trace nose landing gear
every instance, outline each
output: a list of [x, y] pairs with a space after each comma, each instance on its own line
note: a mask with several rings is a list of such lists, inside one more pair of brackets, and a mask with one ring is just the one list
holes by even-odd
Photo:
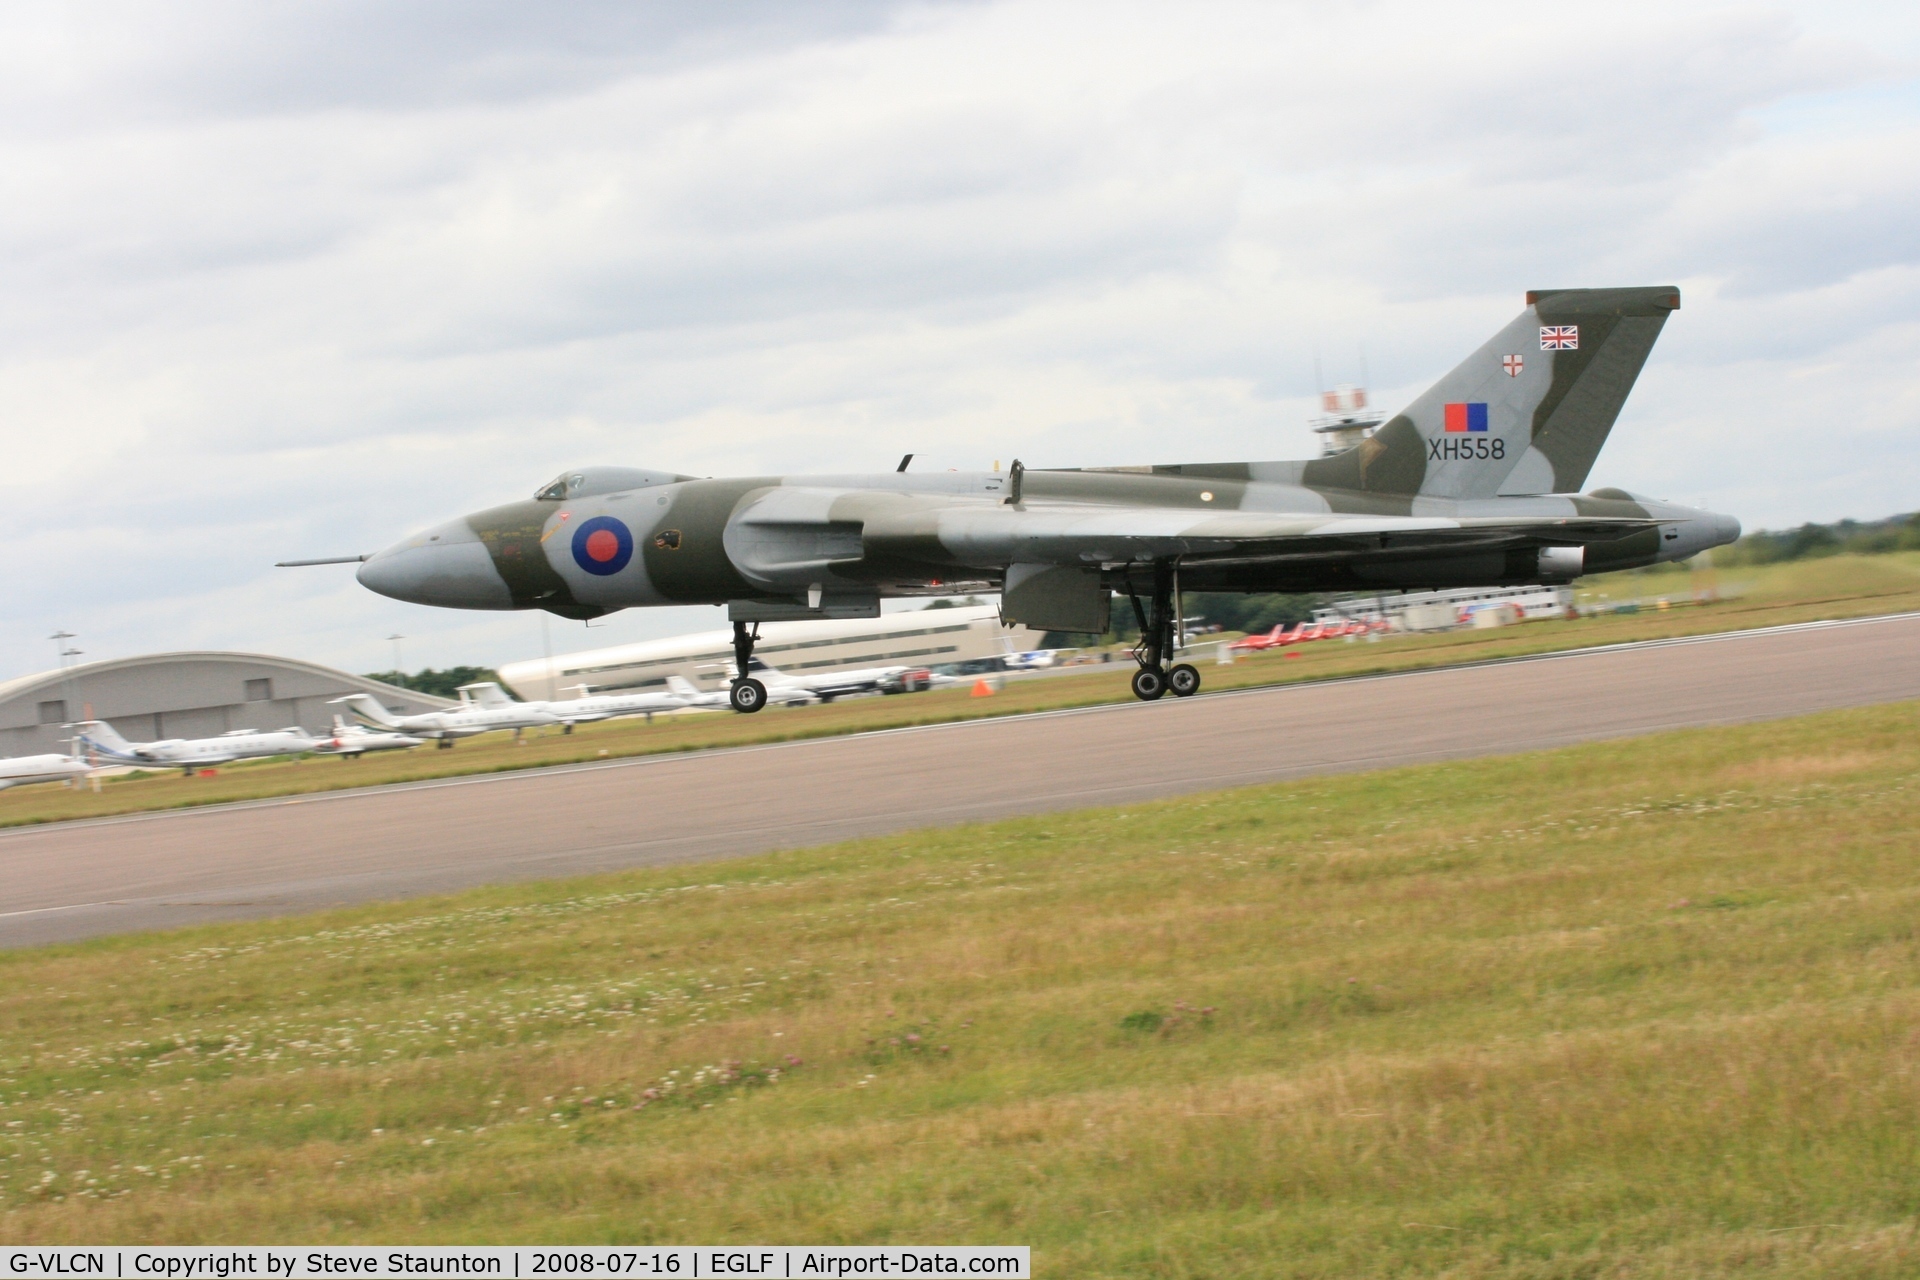
[[756, 679], [749, 678], [735, 681], [730, 687], [729, 698], [730, 704], [735, 711], [745, 714], [750, 714], [758, 711], [766, 705], [767, 699], [764, 685]]
[[767, 703], [767, 692], [764, 684], [749, 674], [753, 648], [758, 638], [758, 623], [753, 624], [750, 631], [747, 623], [735, 620], [733, 624], [733, 645], [736, 662], [736, 676], [730, 685], [729, 702], [735, 711], [745, 714], [758, 713]]
[[1134, 695], [1144, 701], [1156, 701], [1170, 691], [1178, 698], [1191, 697], [1200, 690], [1201, 674], [1189, 663], [1177, 663], [1169, 668], [1162, 665], [1174, 653], [1182, 626], [1177, 570], [1171, 562], [1154, 562], [1150, 601], [1144, 606], [1129, 577], [1127, 589], [1142, 635], [1132, 654], [1139, 666], [1131, 681]]

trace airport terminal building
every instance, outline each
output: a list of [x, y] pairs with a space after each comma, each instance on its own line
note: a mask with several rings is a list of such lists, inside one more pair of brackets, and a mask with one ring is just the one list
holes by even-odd
[[[1002, 626], [997, 605], [920, 609], [872, 618], [763, 624], [754, 655], [773, 668], [798, 675], [897, 665], [936, 668], [1037, 648], [1043, 634], [1018, 626]], [[674, 637], [509, 664], [498, 668], [503, 681], [521, 698], [535, 700], [579, 697], [582, 684], [597, 693], [633, 692], [664, 686], [669, 675], [681, 675], [703, 690], [725, 689], [735, 670], [730, 629]]]
[[327, 705], [330, 700], [354, 692], [370, 693], [396, 712], [419, 713], [452, 705], [445, 700], [310, 663], [265, 655], [221, 652], [174, 652], [92, 663], [0, 682], [0, 755], [13, 756], [66, 751], [72, 734], [61, 725], [87, 717], [110, 722], [125, 737], [132, 741], [209, 737], [240, 729], [272, 730], [297, 725], [316, 731], [326, 729], [339, 708]]

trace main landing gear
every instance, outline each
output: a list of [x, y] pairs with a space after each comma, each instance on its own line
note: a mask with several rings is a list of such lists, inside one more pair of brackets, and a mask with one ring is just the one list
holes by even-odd
[[751, 630], [746, 622], [734, 621], [733, 626], [733, 645], [736, 663], [736, 676], [731, 684], [729, 696], [730, 704], [735, 711], [746, 714], [757, 712], [767, 705], [767, 692], [764, 684], [749, 674], [753, 648], [758, 638], [758, 623], [753, 624]]
[[1177, 572], [1169, 562], [1157, 562], [1152, 566], [1153, 576], [1150, 600], [1144, 605], [1129, 576], [1127, 589], [1140, 629], [1140, 639], [1132, 653], [1139, 666], [1131, 681], [1134, 696], [1146, 701], [1158, 700], [1169, 692], [1180, 698], [1189, 697], [1198, 692], [1201, 682], [1199, 671], [1190, 664], [1180, 662], [1168, 668], [1162, 664], [1175, 654], [1179, 620]]

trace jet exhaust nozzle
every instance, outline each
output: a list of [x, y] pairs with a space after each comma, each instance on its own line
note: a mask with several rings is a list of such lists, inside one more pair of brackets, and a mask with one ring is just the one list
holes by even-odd
[[1585, 546], [1550, 546], [1540, 548], [1538, 555], [1538, 569], [1540, 577], [1546, 582], [1569, 582], [1581, 576], [1584, 570]]

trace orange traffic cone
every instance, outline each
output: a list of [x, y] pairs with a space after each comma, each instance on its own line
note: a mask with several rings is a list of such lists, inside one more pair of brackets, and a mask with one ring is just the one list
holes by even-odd
[[993, 696], [995, 691], [984, 677], [976, 680], [971, 692], [972, 697], [982, 697]]

